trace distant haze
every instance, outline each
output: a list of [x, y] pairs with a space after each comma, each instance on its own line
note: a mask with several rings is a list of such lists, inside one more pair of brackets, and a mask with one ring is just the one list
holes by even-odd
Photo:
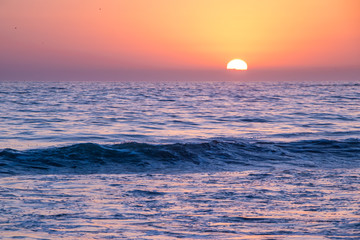
[[[20, 0], [1, 0], [0, 5], [0, 80], [155, 80], [197, 80], [201, 79], [214, 80], [240, 79], [257, 80], [285, 80], [312, 79], [356, 80], [360, 70], [360, 0], [307, 0], [303, 1], [271, 0], [248, 1], [236, 0], [199, 0], [195, 1], [141, 0], [106, 1], [94, 0], [36, 0], [32, 1]], [[226, 63], [233, 58], [241, 58], [248, 63], [249, 69], [247, 73], [234, 73], [225, 71]]]

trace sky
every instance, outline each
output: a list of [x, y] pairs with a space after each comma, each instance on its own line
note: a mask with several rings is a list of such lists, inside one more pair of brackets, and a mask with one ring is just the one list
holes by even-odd
[[95, 74], [110, 77], [131, 72], [144, 73], [148, 72], [189, 71], [203, 71], [224, 70], [228, 61], [234, 58], [246, 60], [250, 71], [302, 69], [327, 69], [343, 71], [350, 69], [360, 70], [360, 0], [258, 0], [254, 1], [244, 0], [85, 0], [0, 0], [0, 80], [7, 79], [63, 76], [88, 77]]

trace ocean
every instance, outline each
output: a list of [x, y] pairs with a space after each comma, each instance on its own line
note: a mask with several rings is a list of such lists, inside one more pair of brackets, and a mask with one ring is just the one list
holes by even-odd
[[154, 81], [148, 82], [119, 82], [83, 81], [45, 82], [0, 82], [0, 239], [257, 239], [360, 239], [360, 83], [355, 81], [307, 82], [296, 81], [266, 82], [179, 82]]

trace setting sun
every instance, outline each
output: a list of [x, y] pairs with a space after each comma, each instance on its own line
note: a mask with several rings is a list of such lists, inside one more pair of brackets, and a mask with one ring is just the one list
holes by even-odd
[[230, 61], [227, 65], [227, 69], [238, 70], [247, 70], [247, 63], [244, 61], [240, 59], [234, 59]]

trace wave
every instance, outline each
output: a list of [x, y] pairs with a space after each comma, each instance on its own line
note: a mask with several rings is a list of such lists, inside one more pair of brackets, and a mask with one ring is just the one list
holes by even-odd
[[130, 142], [120, 144], [106, 145], [91, 143], [83, 143], [60, 147], [54, 147], [42, 149], [34, 149], [21, 151], [10, 149], [4, 149], [0, 151], [0, 175], [39, 174], [58, 174], [127, 173], [143, 173], [162, 172], [173, 173], [195, 171], [228, 171], [252, 168], [273, 168], [283, 166], [305, 168], [333, 168], [342, 167], [349, 168], [360, 167], [360, 139], [350, 139], [339, 141], [322, 139], [291, 142], [270, 142], [260, 141], [254, 142], [243, 140], [211, 140], [199, 143], [153, 144]]

